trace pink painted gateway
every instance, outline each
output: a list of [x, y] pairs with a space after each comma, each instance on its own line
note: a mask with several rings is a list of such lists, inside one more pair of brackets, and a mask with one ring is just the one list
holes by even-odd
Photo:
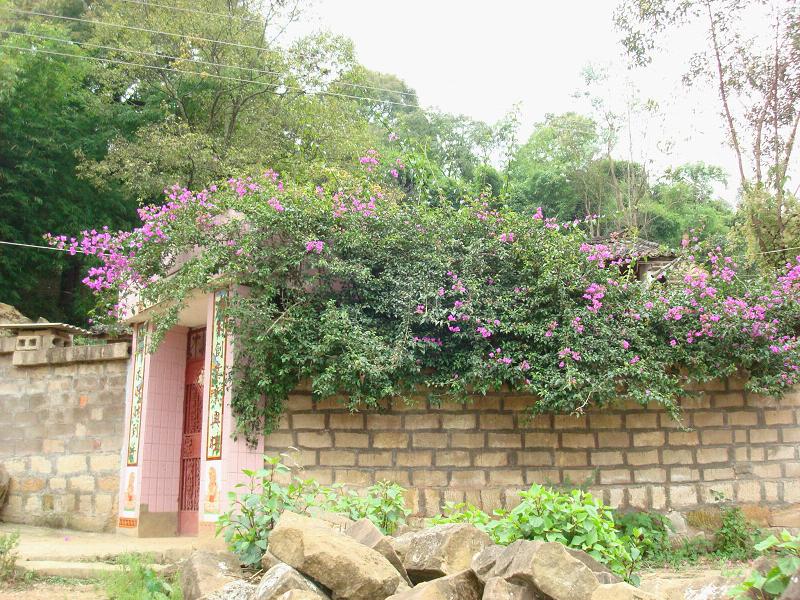
[[242, 469], [259, 469], [263, 464], [263, 448], [248, 448], [244, 441], [234, 441], [230, 435], [234, 426], [226, 375], [231, 362], [231, 341], [218, 314], [230, 291], [220, 290], [214, 293], [194, 293], [180, 313], [177, 324], [169, 330], [157, 349], [151, 348], [152, 327], [149, 321], [161, 307], [129, 309], [127, 321], [134, 327], [133, 354], [128, 376], [126, 399], [126, 423], [120, 484], [118, 531], [140, 537], [179, 535], [213, 535], [219, 514], [227, 509], [227, 495], [241, 479]]

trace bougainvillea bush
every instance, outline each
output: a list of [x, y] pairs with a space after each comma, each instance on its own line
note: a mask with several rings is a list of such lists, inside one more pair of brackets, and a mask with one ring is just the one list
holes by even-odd
[[166, 204], [141, 209], [142, 226], [132, 232], [91, 231], [79, 239], [51, 238], [52, 244], [99, 255], [99, 264], [85, 278], [112, 319], [134, 295], [147, 304], [162, 302], [165, 309], [155, 323], [165, 331], [192, 290], [244, 285], [250, 292], [233, 296], [226, 310], [237, 351], [231, 379], [240, 433], [253, 439], [276, 424], [288, 395], [302, 379], [310, 379], [316, 397], [339, 397], [351, 409], [374, 406], [387, 397], [415, 398], [424, 390], [433, 399], [460, 399], [501, 386], [531, 394], [532, 412], [579, 412], [626, 398], [642, 403], [659, 403], [677, 417], [680, 398], [692, 383], [747, 370], [751, 391], [775, 394], [796, 382], [799, 263], [788, 265], [786, 274], [772, 281], [738, 278], [736, 263], [719, 249], [704, 250], [691, 241], [664, 283], [641, 284], [633, 277], [630, 260], [613, 256], [608, 247], [589, 243], [579, 223], [558, 223], [540, 214], [519, 214], [480, 198], [456, 206], [432, 206], [407, 195], [397, 182], [413, 176], [399, 158], [389, 161], [370, 151], [360, 158], [360, 172], [350, 176], [322, 174], [316, 184], [292, 184], [271, 171], [256, 177], [231, 180], [199, 192], [170, 188]]

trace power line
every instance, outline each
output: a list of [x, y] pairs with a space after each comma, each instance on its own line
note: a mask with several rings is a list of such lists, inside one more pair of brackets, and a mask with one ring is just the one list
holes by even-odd
[[[279, 72], [266, 70], [253, 67], [245, 67], [190, 58], [186, 58], [177, 56], [104, 45], [26, 32], [20, 32], [8, 30], [0, 30], [0, 34], [7, 34], [30, 37], [45, 40], [77, 45], [77, 46], [129, 53], [163, 59], [174, 60], [192, 64], [199, 64], [216, 67], [236, 69], [242, 71], [247, 71], [270, 75], [283, 76], [284, 74]], [[330, 82], [335, 85], [344, 85], [356, 87], [366, 87], [342, 82]], [[381, 102], [390, 102], [390, 101], [374, 100]], [[373, 88], [371, 89], [382, 90], [382, 88]], [[373, 100], [370, 98], [363, 98], [366, 100]], [[409, 106], [402, 103], [398, 103], [404, 106]]]
[[[270, 51], [270, 47], [256, 46], [186, 34], [182, 34], [134, 26], [68, 16], [51, 14], [6, 7], [5, 9], [17, 13], [48, 18], [65, 20], [95, 25], [112, 27], [153, 34], [211, 43], [247, 49], [252, 49], [261, 52]], [[340, 82], [332, 82], [336, 85], [343, 85], [360, 89], [368, 89], [395, 94], [415, 96], [415, 93], [392, 90], [385, 88]], [[364, 99], [409, 107], [407, 104], [368, 98]]]
[[[5, 245], [17, 247], [21, 247], [35, 249], [41, 249], [55, 251], [67, 252], [71, 254], [73, 253], [72, 249], [32, 244], [6, 241], [0, 241], [0, 245]], [[91, 253], [79, 249], [75, 249], [74, 252], [77, 253], [95, 256], [107, 256], [105, 253]]]
[[[72, 53], [57, 52], [35, 48], [27, 48], [11, 45], [0, 44], [0, 47], [33, 53], [39, 53], [57, 56], [137, 67], [152, 70], [188, 74], [208, 78], [260, 85], [266, 87], [270, 85], [262, 81], [247, 79], [202, 72], [184, 70], [168, 67], [163, 67], [107, 58], [79, 55]], [[278, 86], [288, 91], [296, 91], [302, 94], [330, 96], [358, 100], [409, 107], [404, 103], [327, 91], [310, 91], [295, 87], [281, 84]], [[282, 97], [284, 93], [274, 90], [268, 90], [268, 92]]]

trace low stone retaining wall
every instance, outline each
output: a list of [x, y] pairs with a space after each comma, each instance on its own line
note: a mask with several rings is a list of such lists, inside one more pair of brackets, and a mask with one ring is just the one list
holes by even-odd
[[422, 397], [416, 406], [393, 403], [382, 413], [352, 414], [335, 401], [313, 402], [308, 390], [291, 396], [281, 428], [266, 438], [265, 451], [270, 455], [296, 448], [296, 459], [313, 478], [324, 484], [343, 483], [364, 486], [382, 479], [393, 480], [408, 488], [408, 502], [417, 516], [437, 514], [445, 501], [470, 502], [487, 510], [514, 505], [518, 491], [536, 482], [573, 487], [583, 485], [613, 507], [690, 512], [714, 502], [715, 491], [744, 506], [750, 518], [772, 526], [800, 526], [800, 393], [794, 391], [780, 400], [745, 393], [742, 381], [733, 379], [706, 386], [703, 395], [684, 400], [683, 428], [660, 409], [631, 404], [578, 417], [545, 415], [530, 419], [523, 411], [532, 398], [502, 392], [477, 399], [470, 405], [432, 406]]
[[0, 514], [1, 521], [99, 531], [112, 529], [116, 520], [119, 483], [120, 454], [124, 436], [125, 389], [129, 352], [128, 343], [43, 349], [31, 351], [15, 351], [15, 337], [0, 338], [0, 461], [12, 476], [8, 502]]

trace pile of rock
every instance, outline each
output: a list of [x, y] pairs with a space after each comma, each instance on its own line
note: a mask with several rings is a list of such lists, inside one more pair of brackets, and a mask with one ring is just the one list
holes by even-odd
[[[588, 555], [560, 544], [520, 540], [506, 547], [494, 545], [488, 535], [468, 524], [448, 524], [405, 533], [396, 537], [385, 536], [366, 518], [342, 528], [320, 518], [312, 518], [285, 512], [270, 535], [269, 548], [263, 562], [266, 572], [258, 585], [247, 591], [229, 581], [217, 583], [227, 587], [211, 597], [237, 599], [251, 593], [249, 600], [532, 600], [655, 600], [653, 596], [625, 583]], [[191, 560], [183, 576], [192, 578]], [[187, 600], [196, 600], [193, 589]], [[184, 583], [185, 594], [190, 587]]]

